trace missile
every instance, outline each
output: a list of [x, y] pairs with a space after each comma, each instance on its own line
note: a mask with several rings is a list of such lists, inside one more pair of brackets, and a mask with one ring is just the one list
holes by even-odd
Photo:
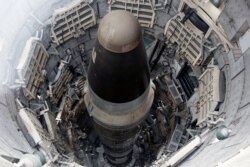
[[133, 151], [133, 146], [136, 140], [136, 137], [140, 129], [140, 125], [147, 115], [153, 102], [154, 94], [153, 84], [150, 80], [150, 75], [147, 57], [142, 37], [141, 29], [137, 19], [130, 13], [122, 10], [117, 10], [111, 12], [104, 16], [99, 25], [97, 35], [96, 43], [92, 53], [87, 75], [88, 79], [88, 91], [85, 97], [85, 102], [89, 113], [93, 118], [95, 128], [104, 148], [105, 156], [108, 162], [114, 166], [123, 166], [127, 165], [131, 162]]

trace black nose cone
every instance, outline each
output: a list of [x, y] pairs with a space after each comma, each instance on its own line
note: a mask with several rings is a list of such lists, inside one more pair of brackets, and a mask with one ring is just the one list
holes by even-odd
[[105, 100], [115, 103], [122, 103], [131, 101], [142, 95], [149, 85], [150, 79], [148, 63], [146, 53], [142, 39], [141, 29], [139, 23], [133, 15], [124, 11], [115, 11], [106, 15], [102, 20], [99, 26], [96, 44], [92, 54], [92, 59], [91, 59], [88, 71], [88, 79], [90, 88], [100, 97]]

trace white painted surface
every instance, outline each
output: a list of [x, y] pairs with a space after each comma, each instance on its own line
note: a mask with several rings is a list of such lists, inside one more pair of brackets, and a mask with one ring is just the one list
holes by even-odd
[[250, 30], [249, 28], [247, 32], [246, 30], [246, 32], [239, 40], [239, 44], [241, 48], [243, 54], [250, 46]]
[[236, 154], [236, 155], [229, 159], [224, 162], [222, 162], [218, 163], [217, 167], [249, 167], [250, 161], [249, 156], [250, 158], [250, 146], [246, 147], [248, 148], [242, 149]]

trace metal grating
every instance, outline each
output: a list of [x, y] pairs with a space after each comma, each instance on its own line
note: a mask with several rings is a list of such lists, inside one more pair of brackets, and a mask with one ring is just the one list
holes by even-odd
[[56, 118], [56, 121], [60, 122], [63, 118], [63, 120], [67, 120], [67, 117], [70, 111], [73, 104], [73, 100], [70, 96], [66, 95], [64, 96], [63, 97], [59, 107], [59, 111]]
[[199, 99], [197, 103], [197, 110], [198, 116], [197, 125], [201, 127], [205, 127], [206, 125], [214, 122], [218, 119], [219, 113], [215, 111], [218, 104], [218, 103], [222, 101], [220, 87], [221, 84], [220, 77], [221, 74], [218, 66], [214, 65], [209, 65], [209, 66], [204, 73], [200, 76], [199, 81], [199, 86], [198, 91], [199, 95]]
[[40, 84], [44, 79], [42, 72], [47, 62], [49, 56], [46, 50], [43, 45], [40, 41], [39, 39], [32, 37], [26, 43], [26, 45], [20, 58], [20, 60], [16, 69], [17, 71], [18, 78], [15, 82], [21, 84], [23, 89], [24, 94], [29, 100], [37, 98], [36, 97], [36, 95]]
[[51, 32], [52, 41], [58, 45], [59, 45], [72, 38], [76, 38], [80, 36], [80, 35], [84, 35], [86, 30], [96, 24], [96, 19], [94, 11], [92, 7], [84, 0], [76, 0], [71, 2], [71, 3], [64, 7], [56, 10], [55, 11], [52, 17], [52, 21]]
[[25, 135], [31, 137], [33, 141], [28, 141], [32, 146], [34, 141], [35, 145], [33, 146], [35, 147], [39, 146], [39, 151], [40, 149], [42, 150], [46, 153], [46, 157], [50, 158], [48, 159], [53, 159], [54, 156], [58, 154], [57, 150], [54, 145], [51, 141], [50, 135], [44, 130], [39, 120], [38, 121], [38, 117], [37, 113], [32, 110], [28, 108], [23, 108], [19, 110], [19, 114], [22, 120], [23, 124], [26, 127], [27, 131], [27, 135], [25, 131], [24, 134]]
[[109, 11], [118, 10], [125, 10], [132, 13], [138, 20], [141, 26], [144, 27], [148, 27], [152, 28], [154, 24], [155, 20], [155, 13], [151, 0], [110, 0], [109, 3]]
[[39, 120], [38, 119], [37, 114], [35, 112], [28, 108], [22, 108], [24, 109], [20, 109], [19, 114], [24, 124], [27, 129], [29, 134], [32, 138], [35, 144], [38, 145], [43, 141], [47, 141], [51, 140], [49, 138], [44, 131], [44, 130]]
[[212, 33], [215, 33], [218, 37], [223, 45], [227, 53], [229, 50], [229, 48], [234, 48], [234, 47], [230, 41], [228, 40], [227, 36], [224, 31], [221, 27], [222, 27], [218, 21], [217, 20], [225, 6], [224, 2], [222, 0], [221, 6], [218, 8], [215, 7], [210, 1], [192, 0], [181, 0], [178, 8], [178, 12], [184, 11], [183, 10], [186, 5], [195, 10], [197, 15], [209, 26], [209, 29], [208, 30], [204, 35], [206, 39], [211, 36]]
[[178, 87], [177, 87], [175, 82], [171, 79], [169, 77], [165, 76], [164, 79], [168, 87], [169, 91], [171, 94], [176, 103], [177, 104], [181, 104], [179, 103], [184, 102], [184, 100], [181, 95], [181, 93], [178, 89]]
[[58, 101], [62, 96], [66, 90], [67, 89], [67, 85], [72, 78], [73, 78], [73, 74], [72, 73], [67, 66], [64, 66], [62, 70], [61, 69], [61, 74], [56, 82], [50, 85], [52, 89], [51, 100], [52, 103], [57, 103]]
[[179, 13], [174, 17], [167, 22], [164, 33], [166, 37], [167, 42], [175, 43], [179, 44], [178, 45], [176, 53], [183, 58], [185, 58], [191, 65], [196, 66], [201, 64], [202, 63], [203, 47], [203, 41], [204, 35], [199, 31], [191, 24], [187, 21], [186, 20], [185, 25], [181, 23], [182, 18], [183, 19], [184, 15], [183, 13]]
[[178, 124], [176, 124], [176, 126], [171, 138], [171, 139], [168, 145], [167, 150], [170, 152], [174, 152], [178, 150], [180, 143], [183, 133], [184, 129], [183, 126], [182, 126]]

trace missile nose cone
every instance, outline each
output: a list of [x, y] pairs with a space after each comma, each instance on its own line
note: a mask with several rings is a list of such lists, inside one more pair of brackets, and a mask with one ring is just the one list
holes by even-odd
[[124, 11], [113, 11], [106, 15], [102, 20], [99, 26], [95, 48], [94, 47], [88, 71], [88, 76], [89, 86], [96, 95], [104, 100], [115, 103], [122, 103], [131, 101], [142, 95], [148, 87], [150, 79], [148, 63], [145, 48], [142, 39], [142, 35], [140, 26], [136, 18], [131, 13]]
[[116, 10], [107, 14], [102, 20], [100, 23], [98, 31], [98, 39], [101, 45], [106, 49], [112, 52], [121, 53], [127, 52], [130, 51], [136, 47], [139, 43], [141, 39], [141, 29], [139, 24], [137, 20], [131, 13], [124, 11], [120, 10]]
[[132, 159], [133, 146], [136, 140], [136, 135], [139, 131], [139, 124], [144, 120], [148, 113], [153, 102], [154, 92], [150, 84], [149, 68], [145, 49], [142, 38], [141, 28], [136, 18], [131, 14], [125, 11], [113, 11], [106, 15], [102, 20], [98, 29], [97, 38], [90, 62], [88, 72], [88, 91], [85, 97], [85, 102], [87, 107], [93, 118], [96, 131], [104, 148], [105, 155], [109, 163], [113, 166], [126, 166]]

